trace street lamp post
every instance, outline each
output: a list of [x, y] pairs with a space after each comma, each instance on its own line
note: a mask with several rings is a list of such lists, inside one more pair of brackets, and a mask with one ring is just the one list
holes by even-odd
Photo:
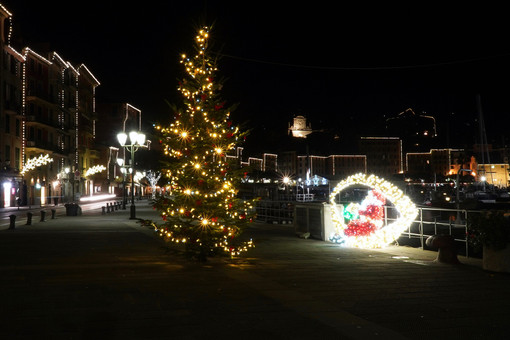
[[123, 147], [131, 153], [131, 165], [132, 169], [131, 174], [131, 198], [130, 215], [130, 219], [136, 219], [136, 208], [134, 202], [134, 192], [135, 188], [134, 183], [134, 173], [135, 175], [134, 166], [134, 155], [137, 150], [141, 147], [148, 147], [145, 144], [145, 135], [141, 132], [133, 131], [129, 133], [129, 139], [130, 143], [126, 144], [128, 136], [125, 132], [120, 132], [117, 136], [119, 143]]
[[123, 183], [122, 189], [123, 187], [122, 196], [122, 209], [125, 210], [126, 208], [126, 178], [125, 180], [126, 174], [126, 168], [124, 165], [124, 159], [122, 158], [117, 158], [117, 162], [120, 168], [123, 178], [122, 185]]
[[[66, 204], [68, 202], [69, 190], [68, 186], [69, 180], [69, 175], [70, 169], [69, 167], [65, 167], [64, 170], [65, 177], [64, 178], [64, 186], [63, 200]], [[66, 189], [67, 186], [67, 191]]]

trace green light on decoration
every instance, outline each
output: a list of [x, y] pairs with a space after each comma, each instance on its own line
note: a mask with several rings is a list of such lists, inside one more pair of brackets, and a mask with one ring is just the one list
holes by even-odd
[[344, 218], [348, 220], [353, 220], [359, 218], [359, 214], [358, 213], [360, 205], [357, 203], [350, 203], [344, 210]]

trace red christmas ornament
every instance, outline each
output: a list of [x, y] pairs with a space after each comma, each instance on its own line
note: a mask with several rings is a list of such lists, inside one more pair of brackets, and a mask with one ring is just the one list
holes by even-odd
[[345, 228], [344, 233], [347, 236], [368, 236], [376, 231], [376, 227], [373, 223], [365, 221], [358, 220], [354, 220], [348, 223], [346, 230]]
[[382, 206], [374, 205], [368, 205], [365, 210], [361, 210], [358, 212], [360, 216], [366, 216], [370, 218], [371, 219], [375, 219], [379, 220], [383, 218], [384, 216], [384, 209]]

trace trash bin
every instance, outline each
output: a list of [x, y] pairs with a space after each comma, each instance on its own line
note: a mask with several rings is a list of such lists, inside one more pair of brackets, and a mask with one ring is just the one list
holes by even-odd
[[34, 215], [30, 212], [27, 212], [27, 220], [26, 225], [31, 225], [32, 219], [32, 215]]
[[65, 203], [66, 212], [66, 216], [77, 216], [79, 211], [81, 215], [81, 208], [75, 203], [67, 203], [66, 205]]
[[10, 224], [9, 229], [15, 229], [15, 225], [16, 215], [9, 215], [10, 220]]

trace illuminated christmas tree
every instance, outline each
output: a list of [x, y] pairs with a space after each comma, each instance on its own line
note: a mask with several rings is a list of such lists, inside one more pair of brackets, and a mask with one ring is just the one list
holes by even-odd
[[184, 110], [175, 110], [174, 120], [167, 128], [157, 126], [168, 162], [164, 172], [171, 186], [170, 192], [156, 201], [155, 206], [161, 213], [165, 223], [158, 228], [162, 236], [169, 240], [183, 245], [188, 255], [202, 260], [220, 253], [234, 256], [254, 245], [250, 241], [242, 240], [241, 236], [246, 226], [254, 219], [254, 200], [248, 201], [237, 198], [238, 187], [243, 176], [243, 170], [234, 162], [227, 162], [226, 154], [243, 142], [246, 134], [231, 122], [230, 115], [235, 106], [226, 106], [219, 96], [223, 83], [216, 78], [217, 70], [217, 61], [210, 50], [209, 39], [209, 28], [205, 27], [198, 31], [195, 42], [196, 55], [194, 57], [182, 56], [181, 63], [185, 70], [185, 74], [178, 87], [178, 91], [182, 94]]

